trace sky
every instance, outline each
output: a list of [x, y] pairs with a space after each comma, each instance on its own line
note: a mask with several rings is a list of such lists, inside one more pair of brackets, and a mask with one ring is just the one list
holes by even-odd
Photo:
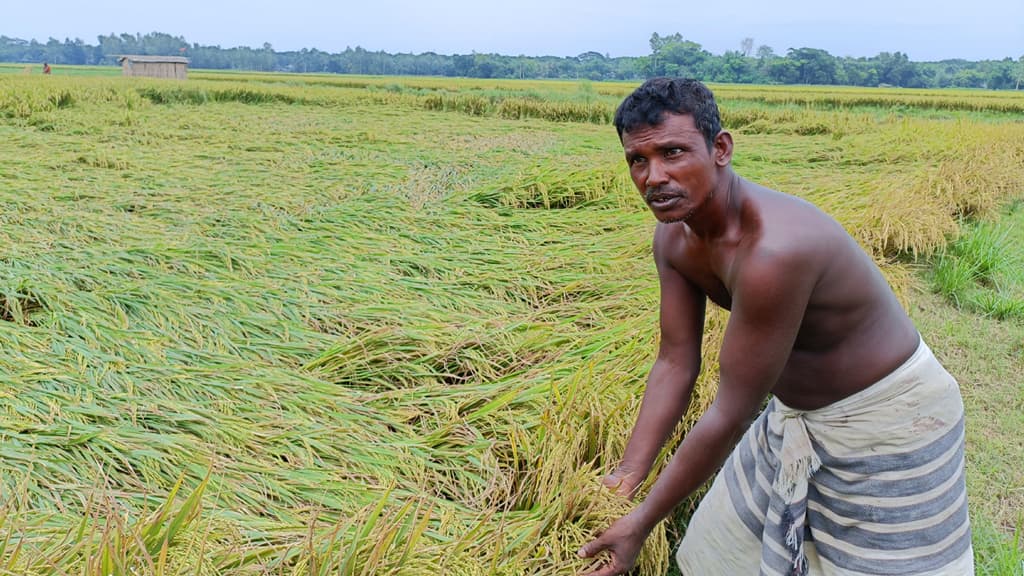
[[40, 5], [19, 1], [5, 3], [0, 20], [0, 35], [28, 40], [79, 39], [95, 46], [98, 35], [162, 32], [185, 38], [189, 44], [258, 47], [268, 42], [278, 51], [312, 48], [334, 53], [359, 46], [372, 51], [451, 54], [488, 53], [535, 56], [574, 56], [592, 50], [612, 57], [649, 55], [651, 33], [666, 35], [678, 33], [715, 54], [739, 49], [744, 38], [753, 38], [755, 47], [766, 45], [782, 56], [789, 48], [820, 48], [836, 56], [868, 57], [883, 52], [905, 52], [913, 62], [958, 58], [974, 60], [1024, 57], [1024, 0], [736, 0], [695, 2], [655, 0], [349, 0], [175, 0], [171, 2], [108, 0], [50, 0]]

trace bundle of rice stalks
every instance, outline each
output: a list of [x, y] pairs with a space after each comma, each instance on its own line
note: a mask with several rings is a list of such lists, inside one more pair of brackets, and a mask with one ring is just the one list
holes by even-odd
[[487, 188], [468, 193], [469, 200], [488, 207], [556, 209], [582, 207], [607, 208], [626, 208], [637, 205], [635, 189], [623, 167], [621, 160], [583, 158], [564, 162], [567, 167], [538, 165], [509, 177], [505, 183], [488, 184]]
[[539, 101], [523, 98], [504, 98], [497, 104], [496, 114], [501, 117], [516, 119], [536, 118], [562, 122], [585, 122], [604, 125], [610, 124], [613, 117], [615, 108], [607, 103], [595, 102], [559, 102]]

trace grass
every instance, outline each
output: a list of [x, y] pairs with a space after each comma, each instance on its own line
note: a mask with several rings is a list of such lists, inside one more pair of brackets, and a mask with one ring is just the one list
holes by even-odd
[[1012, 576], [1020, 574], [1020, 561], [1024, 559], [1024, 552], [1020, 540], [1024, 506], [1024, 475], [1018, 463], [1024, 460], [1024, 388], [1020, 385], [1024, 380], [1024, 324], [1016, 320], [1003, 320], [958, 309], [939, 296], [922, 291], [915, 295], [912, 315], [939, 358], [959, 380], [964, 398], [967, 421], [967, 472], [978, 573], [996, 576]]
[[[615, 99], [619, 85], [244, 74], [195, 71], [186, 84], [119, 78], [5, 76], [0, 88], [0, 200], [5, 239], [0, 246], [0, 459], [0, 569], [19, 574], [108, 574], [141, 569], [164, 574], [574, 574], [581, 566], [574, 550], [626, 506], [597, 488], [597, 480], [621, 455], [654, 349], [658, 292], [649, 253], [651, 221], [624, 180], [615, 131], [582, 115], [550, 118], [499, 113], [502, 102], [550, 102], [556, 112]], [[930, 329], [951, 336], [934, 347], [963, 362], [966, 399], [992, 411], [991, 445], [975, 434], [970, 492], [982, 525], [1003, 539], [1020, 523], [1005, 511], [1017, 503], [1012, 387], [987, 396], [991, 382], [1020, 382], [1011, 361], [977, 333], [994, 328], [1012, 342], [1011, 324], [949, 307], [940, 297], [914, 291], [912, 255], [937, 255], [964, 218], [996, 216], [1023, 185], [1024, 126], [985, 118], [940, 119], [849, 113], [726, 99], [745, 123], [737, 131], [737, 170], [751, 178], [822, 204], [874, 254], [905, 299], [936, 306], [933, 322], [957, 319], [964, 325]], [[641, 574], [663, 573], [674, 525], [659, 528], [645, 554]], [[482, 114], [429, 106], [431, 94], [486, 99]], [[709, 403], [717, 364], [709, 353], [695, 408]], [[714, 310], [708, 322], [708, 350], [714, 352], [726, 317]]]
[[1011, 207], [1005, 218], [997, 222], [979, 222], [971, 225], [946, 249], [937, 257], [932, 278], [932, 283], [935, 291], [941, 294], [957, 306], [1000, 319], [1024, 319], [1024, 255], [1018, 248], [1024, 241], [1024, 210], [1019, 203]]
[[1024, 317], [1018, 311], [1024, 308], [1024, 283], [1020, 264], [1024, 259], [1024, 212], [1020, 201], [1011, 204], [997, 219], [969, 223], [960, 236], [936, 256], [924, 278], [932, 290], [915, 292], [911, 314], [941, 360], [960, 382], [967, 416], [967, 457], [968, 487], [972, 510], [973, 540], [978, 574], [997, 576], [1024, 575], [1024, 547], [1021, 539], [1024, 527], [1024, 473], [1018, 464], [1024, 460], [1024, 350]]
[[1012, 536], [1008, 537], [1005, 531], [986, 522], [977, 522], [972, 526], [976, 563], [976, 572], [980, 575], [1005, 576], [1017, 576], [1024, 573], [1024, 542], [1021, 537], [1024, 532], [1024, 522], [1018, 523]]

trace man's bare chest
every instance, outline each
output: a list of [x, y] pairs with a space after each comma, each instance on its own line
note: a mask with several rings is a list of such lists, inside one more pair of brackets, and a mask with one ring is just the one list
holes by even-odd
[[690, 250], [681, 253], [675, 261], [675, 267], [684, 277], [706, 295], [710, 300], [723, 309], [730, 310], [732, 306], [731, 283], [732, 264], [735, 255], [731, 253], [726, 254], [709, 251]]

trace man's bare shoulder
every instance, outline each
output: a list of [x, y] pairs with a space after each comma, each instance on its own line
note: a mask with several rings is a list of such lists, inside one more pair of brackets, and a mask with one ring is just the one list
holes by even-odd
[[733, 295], [744, 286], [760, 291], [770, 286], [791, 286], [806, 283], [815, 284], [837, 264], [858, 256], [856, 244], [837, 221], [811, 203], [801, 198], [751, 183], [746, 183], [740, 221], [742, 240], [737, 243], [728, 268], [723, 275], [723, 281]]
[[841, 247], [846, 247], [850, 238], [844, 228], [834, 219], [815, 205], [801, 198], [751, 183], [742, 206], [741, 226], [743, 230], [745, 254], [748, 258], [789, 261], [798, 260], [817, 260], [831, 256]]

